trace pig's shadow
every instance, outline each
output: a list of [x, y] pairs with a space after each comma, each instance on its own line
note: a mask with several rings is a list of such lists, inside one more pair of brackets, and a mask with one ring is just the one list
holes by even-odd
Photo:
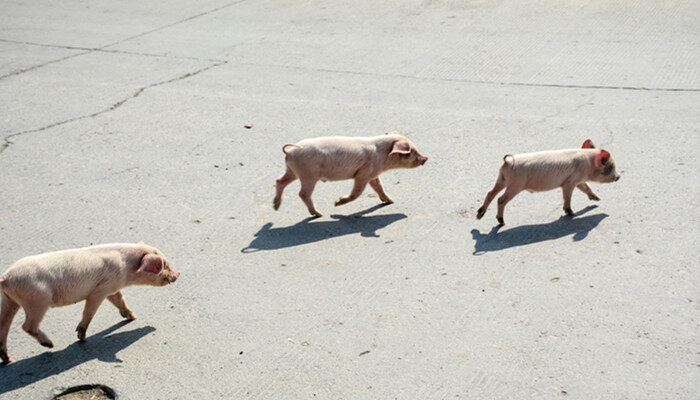
[[148, 326], [139, 328], [129, 331], [108, 335], [131, 321], [122, 321], [106, 329], [89, 337], [86, 343], [76, 342], [59, 351], [48, 351], [30, 358], [18, 360], [6, 365], [0, 365], [0, 395], [32, 384], [54, 375], [59, 374], [83, 363], [95, 359], [105, 362], [122, 362], [115, 354], [151, 332], [155, 331], [154, 327]]
[[595, 228], [608, 215], [603, 213], [576, 218], [581, 215], [596, 208], [598, 206], [589, 206], [575, 213], [573, 217], [563, 216], [553, 222], [542, 224], [519, 226], [499, 232], [500, 226], [496, 226], [487, 234], [482, 234], [476, 228], [471, 231], [475, 244], [474, 255], [481, 255], [485, 253], [556, 239], [573, 234], [573, 241], [579, 241], [585, 238], [591, 230]]
[[369, 216], [363, 216], [387, 205], [380, 204], [357, 213], [346, 216], [336, 214], [332, 215], [333, 221], [314, 221], [318, 218], [309, 217], [291, 226], [272, 228], [273, 223], [267, 223], [256, 233], [255, 237], [249, 245], [241, 250], [244, 254], [263, 250], [273, 250], [307, 244], [331, 238], [350, 234], [359, 233], [363, 237], [379, 237], [376, 231], [396, 221], [407, 218], [406, 214], [392, 214]]

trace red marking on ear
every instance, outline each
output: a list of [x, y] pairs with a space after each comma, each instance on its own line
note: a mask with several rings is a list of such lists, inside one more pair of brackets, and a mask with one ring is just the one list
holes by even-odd
[[150, 272], [156, 274], [160, 272], [160, 267], [153, 265], [149, 265], [147, 269], [146, 268], [147, 272]]
[[591, 139], [588, 139], [583, 143], [582, 148], [586, 149], [587, 148], [595, 148]]
[[596, 157], [596, 165], [599, 167], [606, 165], [610, 158], [610, 153], [606, 151], [601, 149], [599, 154]]
[[154, 274], [158, 274], [162, 269], [163, 260], [159, 256], [151, 254], [148, 254], [143, 257], [141, 264], [141, 270], [145, 272], [153, 273]]

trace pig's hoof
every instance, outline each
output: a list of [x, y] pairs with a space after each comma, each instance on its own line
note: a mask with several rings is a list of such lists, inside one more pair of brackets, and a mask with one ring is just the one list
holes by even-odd
[[312, 212], [311, 211], [311, 215], [314, 217], [321, 217], [323, 216], [320, 212], [316, 211]]
[[564, 208], [564, 210], [565, 214], [569, 216], [573, 216], [574, 214], [574, 213], [571, 208]]
[[389, 198], [385, 198], [387, 199], [382, 199], [382, 202], [386, 204], [392, 204], [394, 203], [393, 199]]
[[54, 347], [53, 343], [49, 340], [50, 341], [44, 341], [40, 342], [40, 346], [41, 345], [48, 348], [52, 348]]
[[129, 320], [135, 320], [136, 318], [134, 315], [132, 311], [127, 309], [128, 310], [120, 310], [120, 315], [126, 319]]
[[500, 226], [506, 225], [505, 224], [503, 217], [498, 217], [497, 215], [497, 220]]
[[0, 359], [2, 359], [2, 363], [4, 364], [8, 364], [12, 362], [12, 360], [9, 356], [6, 351], [0, 351]]
[[77, 338], [78, 336], [79, 341], [84, 342], [86, 341], [86, 328], [84, 328], [79, 326], [76, 328], [77, 334]]
[[335, 205], [336, 207], [344, 204], [348, 201], [342, 198], [341, 198], [339, 199], [335, 202]]
[[274, 199], [273, 202], [273, 208], [274, 210], [278, 210], [280, 207], [281, 203], [281, 199]]
[[600, 201], [600, 199], [597, 195], [593, 194], [588, 196], [589, 200], [596, 201]]
[[481, 219], [484, 215], [486, 211], [484, 208], [485, 207], [480, 207], [477, 212], [476, 217], [477, 219]]

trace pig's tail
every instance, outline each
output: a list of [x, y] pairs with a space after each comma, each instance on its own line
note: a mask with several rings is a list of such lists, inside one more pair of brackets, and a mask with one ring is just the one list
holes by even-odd
[[[506, 154], [503, 158], [504, 163], [507, 165], [512, 166], [514, 163], [514, 159], [513, 155], [509, 154]], [[509, 160], [510, 157], [510, 162]]]
[[288, 152], [286, 150], [287, 147], [292, 147], [301, 148], [303, 147], [295, 144], [285, 144], [282, 148], [282, 150], [284, 154], [288, 154]]

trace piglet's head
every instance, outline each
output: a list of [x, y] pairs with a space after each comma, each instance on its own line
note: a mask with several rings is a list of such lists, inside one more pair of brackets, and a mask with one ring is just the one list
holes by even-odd
[[595, 157], [594, 166], [594, 176], [592, 180], [600, 182], [614, 182], [620, 179], [621, 175], [616, 170], [616, 164], [610, 153], [605, 150], [601, 149]]
[[395, 168], [414, 168], [423, 165], [428, 159], [428, 157], [420, 154], [416, 146], [408, 139], [400, 135], [395, 135], [396, 139], [393, 141], [391, 149], [388, 156]]
[[148, 252], [142, 257], [137, 272], [142, 283], [154, 286], [163, 286], [176, 281], [180, 273], [172, 269], [167, 259], [161, 253], [152, 253]]

